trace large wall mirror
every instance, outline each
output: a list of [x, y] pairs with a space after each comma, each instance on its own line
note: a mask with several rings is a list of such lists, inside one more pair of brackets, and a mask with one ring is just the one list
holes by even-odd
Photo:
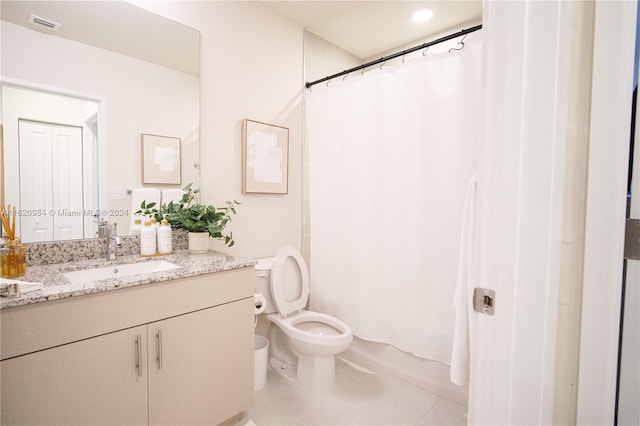
[[[178, 191], [189, 183], [199, 188], [199, 32], [124, 1], [5, 1], [0, 2], [1, 54], [0, 82], [2, 137], [2, 205], [18, 206], [17, 233], [24, 242], [59, 240], [96, 237], [98, 219], [117, 223], [119, 234], [127, 234], [138, 203], [134, 204], [131, 195], [141, 188]], [[143, 134], [160, 136], [179, 141], [180, 156], [179, 183], [143, 184], [141, 143]]]

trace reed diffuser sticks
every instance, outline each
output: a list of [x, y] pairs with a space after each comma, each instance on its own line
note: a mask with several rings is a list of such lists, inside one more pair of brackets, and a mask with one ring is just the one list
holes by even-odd
[[9, 240], [15, 240], [16, 238], [15, 234], [16, 226], [16, 206], [11, 207], [10, 203], [6, 208], [3, 205], [0, 213], [3, 227], [6, 235]]
[[4, 234], [7, 239], [5, 247], [0, 248], [0, 277], [9, 278], [19, 277], [26, 273], [28, 247], [20, 243], [20, 241], [16, 236], [16, 220], [17, 212], [16, 206], [9, 205], [6, 207], [1, 205], [0, 216], [4, 230]]

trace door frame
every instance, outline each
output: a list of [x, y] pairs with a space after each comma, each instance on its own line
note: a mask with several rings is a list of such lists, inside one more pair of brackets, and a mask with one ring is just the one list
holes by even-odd
[[614, 424], [616, 385], [623, 263], [624, 236], [634, 61], [636, 30], [636, 2], [611, 2], [597, 1], [595, 19], [589, 161], [584, 270], [578, 392], [577, 424]]
[[98, 154], [99, 158], [98, 171], [98, 183], [100, 187], [99, 196], [99, 208], [104, 209], [108, 204], [107, 189], [108, 177], [106, 164], [107, 160], [107, 98], [101, 95], [74, 90], [54, 86], [0, 75], [0, 85], [10, 86], [22, 89], [31, 90], [63, 96], [82, 99], [97, 103], [98, 136]]

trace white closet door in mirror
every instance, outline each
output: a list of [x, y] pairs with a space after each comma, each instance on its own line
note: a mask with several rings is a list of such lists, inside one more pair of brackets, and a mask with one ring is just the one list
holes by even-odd
[[82, 135], [82, 129], [77, 127], [21, 120], [19, 124], [20, 190], [20, 227], [19, 234], [23, 242], [84, 238], [83, 209]]

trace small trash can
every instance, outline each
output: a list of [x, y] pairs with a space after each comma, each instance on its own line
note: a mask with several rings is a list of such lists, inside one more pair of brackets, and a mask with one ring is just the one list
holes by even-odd
[[268, 358], [269, 340], [263, 336], [255, 335], [254, 338], [254, 346], [255, 350], [254, 355], [254, 390], [262, 389], [265, 386], [267, 378]]

